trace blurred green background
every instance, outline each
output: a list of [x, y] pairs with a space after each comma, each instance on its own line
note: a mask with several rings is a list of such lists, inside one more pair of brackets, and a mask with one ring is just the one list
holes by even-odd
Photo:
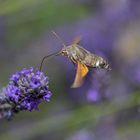
[[[44, 103], [39, 106], [40, 110], [39, 111], [25, 112], [21, 112], [15, 116], [11, 121], [1, 120], [0, 131], [0, 140], [39, 140], [37, 139], [45, 140], [139, 140], [140, 136], [139, 132], [140, 128], [140, 90], [139, 86], [140, 82], [140, 64], [139, 60], [140, 56], [140, 12], [139, 8], [140, 4], [139, 0], [76, 0], [39, 0], [0, 0], [0, 68], [1, 73], [0, 80], [0, 85], [5, 87], [8, 82], [10, 75], [26, 67], [33, 67], [38, 68], [40, 64], [41, 60], [44, 56], [62, 49], [62, 45], [60, 43], [51, 33], [52, 30], [56, 31], [67, 44], [70, 44], [76, 36], [82, 35], [81, 45], [92, 52], [99, 52], [107, 57], [113, 68], [112, 72], [110, 74], [110, 83], [106, 89], [110, 91], [105, 96], [104, 90], [98, 93], [101, 99], [97, 100], [88, 100], [87, 95], [89, 90], [93, 91], [92, 78], [94, 79], [94, 72], [91, 72], [86, 79], [84, 85], [79, 89], [71, 89], [70, 87], [75, 75], [75, 71], [73, 66], [68, 59], [61, 57], [57, 57], [51, 58], [44, 63], [43, 70], [50, 80], [49, 85], [53, 95], [51, 101], [48, 103]], [[104, 78], [97, 82], [101, 85]], [[107, 79], [104, 83], [108, 83]]]

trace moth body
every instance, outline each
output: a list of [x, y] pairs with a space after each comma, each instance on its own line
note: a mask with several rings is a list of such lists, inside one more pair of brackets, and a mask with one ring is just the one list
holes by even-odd
[[90, 52], [79, 45], [77, 44], [74, 44], [70, 45], [66, 47], [64, 47], [61, 51], [62, 55], [66, 56], [71, 59], [71, 61], [75, 63], [80, 62], [80, 63], [85, 65], [89, 67], [97, 68], [108, 69], [106, 70], [111, 70], [110, 66], [107, 61], [103, 58], [92, 53], [90, 53]]
[[86, 76], [89, 70], [89, 67], [96, 68], [100, 68], [104, 69], [111, 70], [109, 63], [103, 58], [95, 54], [90, 52], [81, 46], [77, 44], [79, 43], [81, 38], [79, 37], [75, 38], [75, 39], [71, 45], [66, 46], [62, 39], [53, 31], [52, 32], [59, 40], [62, 43], [63, 47], [61, 51], [54, 53], [44, 57], [41, 62], [40, 67], [40, 71], [42, 68], [42, 66], [45, 59], [51, 56], [56, 55], [62, 55], [68, 57], [71, 61], [77, 65], [76, 76], [75, 74], [75, 79], [72, 85], [72, 88], [76, 88], [81, 86], [83, 82], [84, 77]]

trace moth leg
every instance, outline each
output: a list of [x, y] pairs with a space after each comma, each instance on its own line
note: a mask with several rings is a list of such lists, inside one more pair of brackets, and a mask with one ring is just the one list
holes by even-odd
[[77, 64], [76, 60], [72, 57], [70, 57], [70, 61], [71, 60], [73, 64]]

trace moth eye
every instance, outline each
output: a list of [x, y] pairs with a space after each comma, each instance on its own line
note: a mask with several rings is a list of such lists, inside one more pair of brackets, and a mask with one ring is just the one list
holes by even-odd
[[64, 49], [62, 52], [62, 55], [67, 55], [67, 53]]

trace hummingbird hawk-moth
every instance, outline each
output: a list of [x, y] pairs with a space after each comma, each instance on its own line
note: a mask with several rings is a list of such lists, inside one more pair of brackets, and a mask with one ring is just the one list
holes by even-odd
[[54, 32], [53, 33], [61, 42], [63, 46], [63, 47], [60, 51], [44, 57], [42, 60], [40, 67], [40, 71], [41, 70], [43, 63], [43, 62], [46, 58], [51, 56], [54, 55], [60, 55], [68, 57], [73, 63], [77, 65], [77, 69], [75, 79], [71, 87], [74, 88], [80, 87], [82, 85], [84, 77], [86, 76], [89, 70], [89, 67], [95, 68], [99, 68], [109, 70], [111, 70], [111, 68], [108, 62], [103, 58], [102, 57], [90, 52], [82, 47], [78, 44], [80, 41], [80, 37], [78, 37], [74, 40], [72, 44], [67, 46], [65, 44], [58, 35]]

